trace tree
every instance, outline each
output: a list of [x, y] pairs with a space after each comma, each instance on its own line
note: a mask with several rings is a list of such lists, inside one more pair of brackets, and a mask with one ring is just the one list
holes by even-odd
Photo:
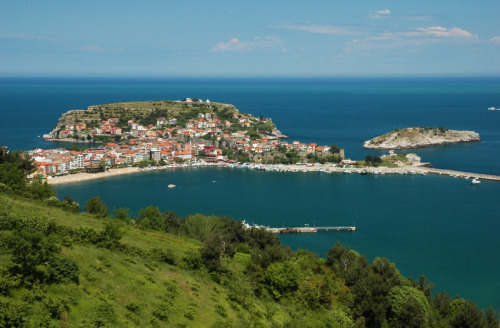
[[28, 218], [25, 222], [14, 229], [6, 242], [7, 248], [12, 257], [12, 262], [14, 265], [14, 270], [19, 272], [25, 277], [35, 277], [39, 266], [44, 265], [51, 261], [56, 254], [60, 252], [60, 248], [56, 245], [55, 236], [52, 232], [54, 224], [40, 218]]
[[65, 196], [64, 199], [65, 200], [61, 203], [65, 206], [63, 207], [73, 212], [80, 212], [79, 203], [68, 196]]
[[165, 231], [165, 225], [164, 218], [158, 207], [149, 206], [139, 210], [138, 215], [136, 221], [141, 227], [158, 231]]
[[396, 327], [421, 327], [426, 320], [427, 314], [429, 313], [430, 307], [427, 299], [423, 292], [416, 289], [417, 288], [406, 286], [396, 286], [392, 288], [387, 297], [390, 303], [393, 320], [397, 323]]
[[19, 167], [23, 172], [27, 174], [33, 172], [36, 168], [32, 160], [27, 153], [23, 153], [19, 151], [10, 152], [7, 147], [0, 146], [0, 164], [9, 163], [15, 163], [17, 167]]
[[494, 307], [489, 307], [486, 311], [485, 315], [485, 319], [484, 317], [486, 323], [485, 326], [489, 328], [496, 328], [500, 326], [499, 317], [498, 311], [496, 311], [492, 308]]
[[395, 322], [394, 327], [407, 328], [419, 328], [425, 326], [426, 318], [426, 314], [422, 312], [421, 308], [421, 304], [413, 297], [409, 297], [401, 310], [398, 315], [397, 321]]
[[124, 231], [120, 228], [122, 228], [123, 222], [113, 219], [109, 219], [111, 220], [106, 220], [104, 228], [99, 235], [100, 239], [99, 245], [106, 248], [110, 249], [114, 249], [120, 247], [120, 241], [124, 234]]
[[164, 220], [164, 224], [165, 232], [174, 233], [178, 233], [181, 226], [181, 221], [179, 216], [173, 211], [170, 210], [163, 213]]
[[99, 196], [94, 197], [88, 200], [84, 207], [85, 211], [99, 218], [103, 218], [107, 217], [108, 213], [108, 209], [106, 205], [102, 202]]
[[215, 216], [207, 216], [199, 214], [195, 214], [197, 215], [187, 217], [183, 221], [182, 227], [183, 233], [189, 237], [202, 241], [206, 241], [212, 233], [218, 232], [222, 224], [219, 218]]
[[210, 271], [219, 271], [221, 268], [221, 264], [220, 259], [222, 252], [222, 248], [223, 242], [219, 235], [213, 233], [208, 236], [203, 245], [200, 251], [203, 262], [206, 268]]
[[106, 163], [105, 161], [101, 161], [98, 166], [98, 172], [105, 172], [106, 170]]
[[340, 153], [340, 149], [339, 147], [335, 145], [331, 145], [329, 151], [329, 152], [333, 154], [337, 154]]
[[275, 298], [279, 299], [290, 294], [298, 288], [298, 284], [300, 272], [296, 264], [290, 261], [286, 261], [284, 262], [275, 262], [269, 265], [265, 272], [266, 281], [267, 281], [270, 291]]
[[39, 179], [35, 179], [30, 183], [28, 184], [27, 189], [29, 196], [30, 197], [34, 199], [46, 199], [52, 196], [57, 196], [57, 194], [54, 189], [53, 185], [48, 184], [46, 180]]
[[0, 164], [0, 182], [8, 186], [15, 191], [20, 191], [25, 189], [27, 185], [25, 175], [22, 169], [15, 163], [11, 162], [8, 162]]
[[481, 328], [482, 326], [481, 314], [476, 305], [472, 302], [467, 300], [461, 299], [456, 299], [451, 302], [449, 314], [450, 320], [449, 320], [451, 327], [456, 328], [466, 327], [471, 328]]
[[119, 220], [123, 222], [128, 223], [132, 220], [131, 219], [129, 215], [129, 208], [120, 208], [117, 210], [118, 209], [113, 209], [113, 218]]

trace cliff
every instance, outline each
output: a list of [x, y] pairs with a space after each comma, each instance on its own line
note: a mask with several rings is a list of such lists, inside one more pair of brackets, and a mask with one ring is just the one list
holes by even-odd
[[364, 142], [363, 147], [370, 149], [380, 149], [384, 150], [395, 149], [406, 149], [417, 148], [440, 145], [464, 143], [469, 142], [477, 142], [481, 141], [479, 134], [473, 131], [466, 131], [450, 130], [440, 127], [441, 128], [418, 127], [409, 127], [411, 128], [397, 129], [391, 132]]

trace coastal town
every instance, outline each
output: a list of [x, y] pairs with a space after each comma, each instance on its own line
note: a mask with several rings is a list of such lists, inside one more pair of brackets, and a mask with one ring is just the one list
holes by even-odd
[[[67, 148], [45, 149], [33, 149], [28, 152], [36, 167], [35, 175], [46, 179], [52, 184], [76, 182], [143, 171], [182, 167], [202, 167], [207, 166], [230, 167], [240, 167], [282, 172], [310, 172], [374, 174], [442, 174], [471, 180], [474, 185], [480, 183], [479, 179], [500, 180], [497, 176], [435, 169], [428, 163], [421, 163], [421, 158], [414, 154], [395, 154], [393, 150], [382, 156], [366, 156], [365, 160], [356, 161], [346, 158], [344, 150], [335, 145], [321, 145], [297, 141], [287, 142], [287, 137], [280, 132], [270, 118], [258, 117], [242, 113], [231, 105], [212, 102], [205, 100], [187, 98], [181, 101], [157, 101], [121, 103], [91, 106], [84, 110], [72, 110], [63, 114], [53, 130], [44, 136], [44, 140], [65, 143]], [[431, 128], [417, 128], [421, 132], [435, 131], [431, 134], [436, 138], [442, 136]], [[397, 149], [394, 143], [399, 142], [397, 138], [392, 138], [391, 148]], [[420, 140], [417, 134], [410, 143]], [[403, 135], [404, 142], [409, 143]]]
[[[320, 146], [314, 143], [305, 144], [298, 141], [287, 142], [284, 135], [277, 129], [270, 119], [240, 113], [234, 106], [187, 98], [182, 101], [166, 102], [168, 109], [158, 108], [151, 110], [134, 111], [127, 107], [118, 117], [107, 117], [107, 115], [116, 115], [117, 111], [112, 110], [104, 111], [98, 106], [91, 106], [85, 111], [71, 111], [63, 115], [52, 132], [43, 137], [49, 141], [86, 143], [92, 147], [82, 149], [74, 144], [68, 149], [63, 148], [51, 149], [34, 149], [28, 152], [35, 162], [38, 175], [51, 176], [82, 172], [101, 172], [111, 168], [164, 166], [175, 164], [212, 163], [224, 163], [251, 162], [265, 164], [280, 164], [340, 162], [344, 160], [344, 150], [334, 146]], [[171, 110], [177, 105], [183, 106], [181, 111]], [[100, 120], [96, 120], [92, 112], [98, 112]], [[126, 119], [128, 115], [122, 113], [132, 113], [133, 119]], [[123, 102], [122, 106], [133, 106]], [[144, 111], [148, 117], [144, 118]]]

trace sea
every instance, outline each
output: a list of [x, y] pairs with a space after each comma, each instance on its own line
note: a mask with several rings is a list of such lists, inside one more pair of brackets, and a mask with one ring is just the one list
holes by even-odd
[[[500, 310], [500, 182], [486, 181], [474, 186], [469, 180], [436, 175], [372, 175], [268, 172], [236, 168], [186, 168], [146, 172], [73, 184], [55, 186], [60, 197], [70, 196], [82, 205], [90, 198], [99, 195], [110, 208], [128, 207], [134, 213], [150, 204], [163, 210], [173, 210], [183, 217], [192, 214], [225, 215], [235, 219], [272, 227], [356, 225], [357, 231], [325, 231], [312, 234], [280, 235], [281, 241], [293, 249], [307, 249], [322, 256], [339, 241], [371, 259], [385, 257], [394, 262], [403, 275], [417, 279], [423, 274], [436, 285], [435, 292], [445, 290], [448, 294], [472, 300], [481, 308], [491, 306]], [[500, 111], [490, 111], [489, 107], [500, 108], [500, 77], [282, 78], [6, 78], [0, 78], [0, 144], [15, 150], [57, 147], [61, 144], [49, 143], [38, 137], [52, 130], [61, 114], [72, 109], [83, 109], [91, 105], [126, 101], [157, 100], [180, 100], [188, 97], [232, 104], [242, 112], [271, 117], [279, 129], [292, 140], [323, 145], [336, 145], [345, 148], [347, 158], [362, 159], [367, 155], [382, 155], [388, 152], [362, 149], [364, 141], [398, 128], [425, 126], [477, 131], [481, 136], [482, 142], [424, 148], [399, 152], [413, 152], [436, 168], [500, 175]], [[175, 184], [177, 188], [168, 188], [167, 184]]]

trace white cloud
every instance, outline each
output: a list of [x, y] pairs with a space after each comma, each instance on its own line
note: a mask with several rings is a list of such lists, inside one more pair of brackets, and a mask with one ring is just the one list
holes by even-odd
[[407, 38], [473, 38], [477, 40], [478, 36], [460, 28], [456, 28], [449, 29], [439, 26], [434, 26], [432, 27], [424, 27], [418, 28], [412, 31], [404, 32], [398, 32], [382, 33], [373, 37], [371, 37], [363, 41], [389, 40], [393, 40]]
[[276, 27], [278, 28], [290, 30], [303, 31], [311, 33], [319, 34], [340, 35], [353, 35], [357, 33], [349, 29], [343, 27], [330, 25], [312, 24], [303, 25], [293, 24], [286, 25], [281, 25]]
[[370, 11], [368, 15], [370, 18], [375, 19], [385, 18], [391, 15], [391, 11], [388, 9], [383, 9], [385, 10]]
[[493, 37], [489, 40], [491, 43], [498, 44], [500, 45], [500, 36], [495, 36]]
[[279, 48], [281, 51], [286, 52], [284, 45], [284, 41], [276, 37], [268, 37], [262, 38], [256, 37], [251, 40], [243, 41], [237, 38], [233, 38], [226, 42], [222, 42], [218, 43], [210, 49], [213, 52], [245, 52], [254, 50], [259, 49], [268, 49]]
[[459, 28], [454, 27], [456, 28], [449, 29], [439, 26], [433, 26], [435, 27], [420, 28], [416, 29], [426, 35], [428, 35], [436, 37], [447, 37], [458, 38], [462, 37], [469, 38], [478, 38], [478, 36], [469, 32]]
[[391, 11], [388, 9], [383, 10], [375, 11], [375, 13], [382, 15], [386, 15], [391, 14]]

